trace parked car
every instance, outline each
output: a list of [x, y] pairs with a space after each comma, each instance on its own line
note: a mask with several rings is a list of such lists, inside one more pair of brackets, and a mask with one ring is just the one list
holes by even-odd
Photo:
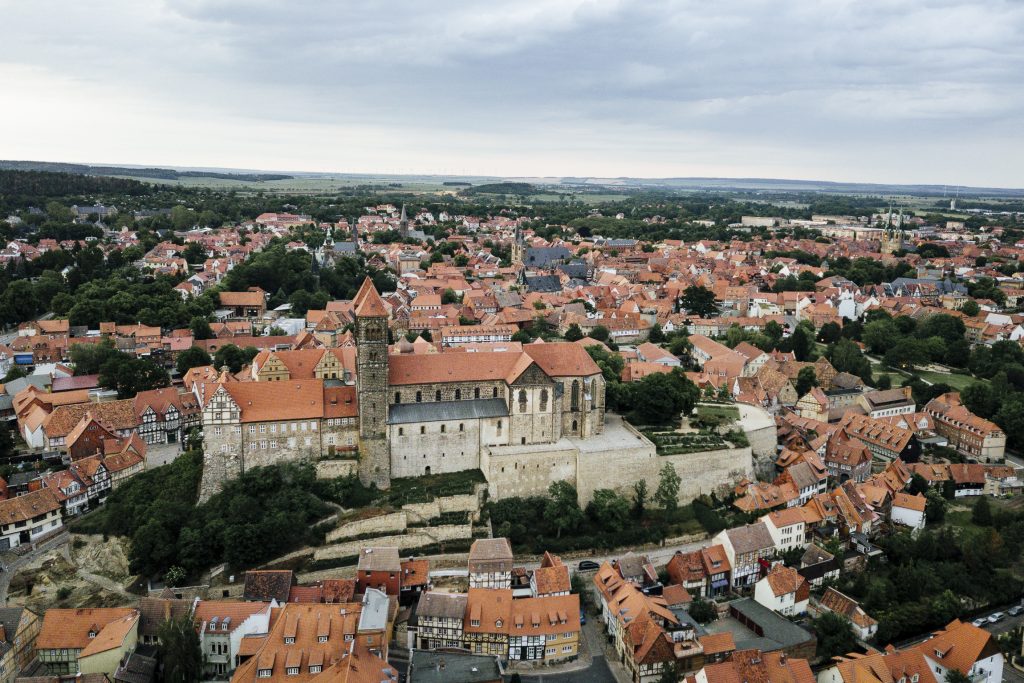
[[982, 617], [982, 618], [975, 619], [972, 623], [973, 626], [978, 627], [982, 627], [988, 623], [986, 618]]
[[1005, 614], [1002, 612], [996, 612], [991, 615], [988, 618], [989, 623], [995, 624], [1005, 618]]
[[578, 565], [578, 571], [594, 571], [598, 570], [600, 566], [597, 562], [590, 560], [582, 560]]
[[1024, 613], [1024, 606], [1020, 605], [1016, 605], [1008, 609], [1007, 613], [1011, 616], [1015, 617], [1023, 613]]

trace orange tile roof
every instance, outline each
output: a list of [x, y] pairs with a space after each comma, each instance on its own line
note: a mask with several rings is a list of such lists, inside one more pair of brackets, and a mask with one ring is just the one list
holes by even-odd
[[920, 651], [927, 657], [938, 661], [948, 669], [956, 669], [966, 675], [977, 661], [999, 653], [1000, 649], [991, 633], [970, 623], [954, 620], [942, 630], [935, 633], [933, 637], [915, 646]]
[[356, 316], [361, 317], [387, 317], [387, 309], [372, 281], [369, 277], [366, 277], [363, 282], [353, 301], [353, 306]]
[[[50, 609], [45, 612], [42, 626], [36, 642], [36, 649], [73, 649], [85, 651], [101, 633], [107, 625], [126, 619], [138, 619], [138, 610], [130, 608], [83, 608], [79, 609]], [[116, 624], [112, 634], [124, 632], [124, 624]], [[89, 637], [90, 632], [94, 633], [94, 638]]]
[[27, 521], [39, 515], [48, 513], [60, 509], [60, 503], [52, 490], [47, 487], [39, 490], [30, 492], [24, 495], [0, 501], [0, 524], [7, 525]]
[[763, 653], [758, 650], [735, 651], [727, 661], [705, 666], [704, 671], [708, 683], [815, 683], [815, 678], [806, 659], [788, 657], [782, 652]]
[[725, 632], [714, 634], [710, 634], [700, 637], [699, 640], [703, 648], [705, 656], [721, 654], [734, 651], [736, 648], [732, 632]]

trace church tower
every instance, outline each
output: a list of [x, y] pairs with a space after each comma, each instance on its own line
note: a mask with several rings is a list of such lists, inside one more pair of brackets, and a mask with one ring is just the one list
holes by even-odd
[[387, 438], [388, 360], [388, 314], [384, 303], [369, 277], [367, 277], [353, 301], [357, 357], [357, 371], [356, 382], [359, 418], [359, 478], [364, 485], [375, 484], [384, 490], [390, 486], [390, 455]]
[[406, 211], [406, 207], [403, 203], [399, 223], [399, 231], [400, 235], [403, 239], [409, 237], [409, 222]]
[[514, 237], [510, 252], [510, 260], [513, 268], [521, 268], [524, 263], [524, 241], [521, 230], [521, 226], [517, 225], [515, 230]]

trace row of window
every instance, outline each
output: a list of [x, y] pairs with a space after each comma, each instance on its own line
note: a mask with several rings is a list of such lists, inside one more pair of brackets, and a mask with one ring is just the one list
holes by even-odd
[[[402, 404], [402, 392], [395, 392], [394, 397], [394, 404]], [[415, 402], [419, 403], [423, 401], [423, 392], [418, 390], [415, 394]], [[475, 388], [473, 392], [473, 399], [481, 399], [481, 388]], [[454, 400], [462, 400], [462, 389], [456, 389], [454, 393]], [[434, 396], [434, 401], [438, 402], [442, 401], [442, 394], [441, 390], [436, 390]], [[499, 394], [499, 389], [495, 386], [492, 390], [492, 398], [498, 398]]]

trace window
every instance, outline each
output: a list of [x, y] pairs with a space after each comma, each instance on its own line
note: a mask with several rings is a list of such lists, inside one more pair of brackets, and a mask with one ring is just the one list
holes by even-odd
[[272, 669], [258, 669], [258, 678], [270, 678], [272, 675]]
[[480, 397], [480, 390], [479, 388], [475, 388], [474, 391], [474, 397], [475, 399], [479, 399]]
[[527, 408], [527, 395], [525, 390], [520, 390], [518, 399], [519, 407], [520, 412], [526, 412]]
[[218, 426], [214, 428], [214, 433], [217, 437], [222, 435], [222, 427]]
[[540, 412], [547, 412], [548, 402], [548, 389], [542, 389], [540, 396]]
[[401, 394], [400, 392], [396, 392], [394, 396], [394, 403], [396, 404], [400, 404], [401, 402]]
[[399, 427], [401, 428], [398, 429], [398, 435], [400, 436], [404, 436], [404, 428]]
[[442, 424], [440, 428], [440, 432], [442, 433], [446, 433], [446, 425]]
[[460, 432], [464, 432], [464, 425], [465, 424], [461, 423], [459, 425], [459, 430]]
[[284, 643], [287, 644], [294, 644], [295, 642], [295, 637], [285, 637], [284, 639]]
[[563, 645], [562, 650], [563, 653], [568, 653], [572, 652], [573, 648], [572, 645]]
[[578, 411], [580, 403], [580, 384], [578, 380], [573, 380], [571, 387], [571, 410]]
[[311, 437], [305, 437], [304, 441], [304, 445], [308, 447], [312, 445], [312, 441]]
[[266, 433], [267, 429], [267, 425], [265, 424], [260, 424], [259, 427], [259, 431], [261, 434]]
[[289, 667], [287, 668], [286, 669], [286, 675], [291, 676], [295, 676], [299, 674], [299, 667]]
[[439, 403], [442, 399], [441, 391], [436, 389], [435, 394], [435, 401]]
[[328, 636], [324, 635], [320, 635], [319, 637], [318, 635], [318, 643], [326, 643], [328, 640]]
[[422, 392], [418, 391], [417, 390], [415, 397], [416, 402], [422, 402]]
[[276, 449], [278, 448], [278, 444], [277, 440], [271, 440], [270, 443], [270, 448], [272, 449]]
[[502, 422], [500, 419], [497, 423], [497, 435], [500, 436], [502, 431]]
[[322, 671], [322, 665], [311, 665], [309, 668], [309, 673], [312, 674], [321, 673]]
[[494, 386], [492, 396], [493, 398], [497, 398], [498, 396], [498, 388]]
[[254, 425], [250, 425], [249, 428], [249, 434], [253, 436], [256, 432], [256, 426]]
[[420, 428], [420, 432], [421, 434], [425, 434], [426, 433], [426, 429], [425, 426], [421, 426]]

